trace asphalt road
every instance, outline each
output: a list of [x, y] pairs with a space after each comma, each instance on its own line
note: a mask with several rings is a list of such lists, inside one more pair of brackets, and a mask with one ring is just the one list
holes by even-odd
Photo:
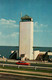
[[22, 76], [9, 74], [0, 73], [0, 80], [50, 80], [52, 79], [40, 78], [34, 77]]

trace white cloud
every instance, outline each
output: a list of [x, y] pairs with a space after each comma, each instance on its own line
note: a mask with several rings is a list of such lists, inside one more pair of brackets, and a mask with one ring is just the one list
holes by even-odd
[[0, 37], [2, 33], [3, 32], [0, 32]]
[[36, 27], [38, 27], [38, 22], [35, 22], [34, 25]]
[[[47, 29], [48, 25], [46, 24], [42, 24], [41, 22], [41, 24], [36, 21], [34, 24], [34, 32], [47, 32], [45, 30]], [[49, 32], [49, 31], [48, 30], [48, 32]]]
[[0, 32], [0, 37], [4, 39], [9, 38], [16, 38], [19, 34], [19, 32], [14, 32], [10, 34], [5, 35]]
[[11, 34], [7, 36], [10, 37], [16, 38], [19, 34], [19, 32], [14, 32]]
[[40, 24], [40, 27], [48, 27], [48, 25]]
[[0, 25], [3, 27], [4, 26], [9, 28], [18, 27], [18, 23], [17, 25], [15, 20], [8, 19], [10, 20], [8, 20], [3, 18], [1, 19], [0, 20]]
[[37, 27], [39, 28], [42, 27], [47, 27], [49, 25], [45, 24], [40, 24], [36, 21], [34, 24], [34, 27], [38, 28]]
[[10, 20], [12, 19], [7, 20], [3, 18], [0, 19], [1, 24], [2, 22], [6, 24], [11, 23], [16, 23], [16, 21], [14, 20]]
[[43, 24], [40, 24], [40, 26], [43, 26]]
[[19, 42], [18, 38], [19, 40], [19, 32], [14, 32], [10, 34], [5, 35], [4, 33], [0, 32], [0, 45], [4, 45], [13, 46], [11, 45], [15, 46], [13, 45], [18, 46]]
[[0, 45], [17, 45], [19, 40], [18, 41], [19, 37], [18, 39], [19, 35], [19, 32], [16, 31], [19, 31], [19, 25], [15, 22], [17, 21], [13, 20], [9, 19], [9, 20], [3, 18], [1, 19], [0, 20]]
[[35, 30], [32, 32], [43, 32], [43, 30]]

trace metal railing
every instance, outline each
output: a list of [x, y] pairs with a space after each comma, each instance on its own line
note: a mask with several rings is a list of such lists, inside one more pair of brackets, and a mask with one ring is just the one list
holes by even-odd
[[47, 67], [37, 66], [33, 66], [21, 65], [12, 64], [8, 64], [0, 63], [0, 66], [4, 67], [7, 66], [15, 67], [20, 68], [26, 68], [31, 69], [29, 68], [34, 69], [36, 70], [37, 69], [47, 69], [52, 70], [52, 67]]

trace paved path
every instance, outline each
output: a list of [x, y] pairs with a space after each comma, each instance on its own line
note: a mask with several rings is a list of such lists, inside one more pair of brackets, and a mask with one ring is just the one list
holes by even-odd
[[0, 68], [0, 71], [10, 71], [15, 72], [26, 73], [37, 74], [43, 75], [52, 76], [52, 73], [50, 73], [38, 72], [27, 71], [17, 70], [5, 69]]
[[35, 77], [27, 76], [26, 76], [22, 75], [24, 76], [20, 75], [16, 74], [16, 75], [8, 73], [9, 74], [5, 73], [0, 73], [0, 80], [52, 80], [48, 78]]
[[[35, 77], [35, 76], [35, 74], [38, 74], [43, 76], [36, 76], [37, 77], [41, 78], [45, 78], [52, 79], [51, 75], [52, 77], [52, 73], [48, 73], [38, 72], [26, 71], [19, 70], [15, 70], [3, 69], [0, 68], [0, 71], [6, 71], [17, 72], [21, 72], [19, 73], [21, 74], [17, 74], [18, 75], [26, 76]], [[34, 75], [30, 75], [22, 74], [21, 73], [27, 73], [34, 74]], [[43, 75], [49, 76], [51, 77], [46, 77], [44, 76]], [[14, 73], [15, 75], [16, 75], [16, 73]], [[10, 72], [10, 74], [11, 74], [11, 73]]]

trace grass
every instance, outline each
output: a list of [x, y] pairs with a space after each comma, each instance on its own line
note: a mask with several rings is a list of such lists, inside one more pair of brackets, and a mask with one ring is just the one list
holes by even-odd
[[10, 62], [4, 61], [0, 61], [0, 63], [11, 64], [17, 64], [14, 62]]
[[39, 66], [46, 67], [52, 67], [52, 64], [45, 64], [41, 63], [43, 64], [39, 63], [31, 63], [31, 65]]
[[48, 73], [52, 73], [52, 70], [45, 70], [41, 69], [43, 70], [37, 69], [36, 70], [31, 68], [27, 68], [19, 67], [20, 68], [16, 67], [6, 66], [2, 67], [4, 66], [0, 66], [0, 68], [5, 69], [17, 70], [29, 71], [38, 72], [42, 72], [46, 73], [44, 72]]

